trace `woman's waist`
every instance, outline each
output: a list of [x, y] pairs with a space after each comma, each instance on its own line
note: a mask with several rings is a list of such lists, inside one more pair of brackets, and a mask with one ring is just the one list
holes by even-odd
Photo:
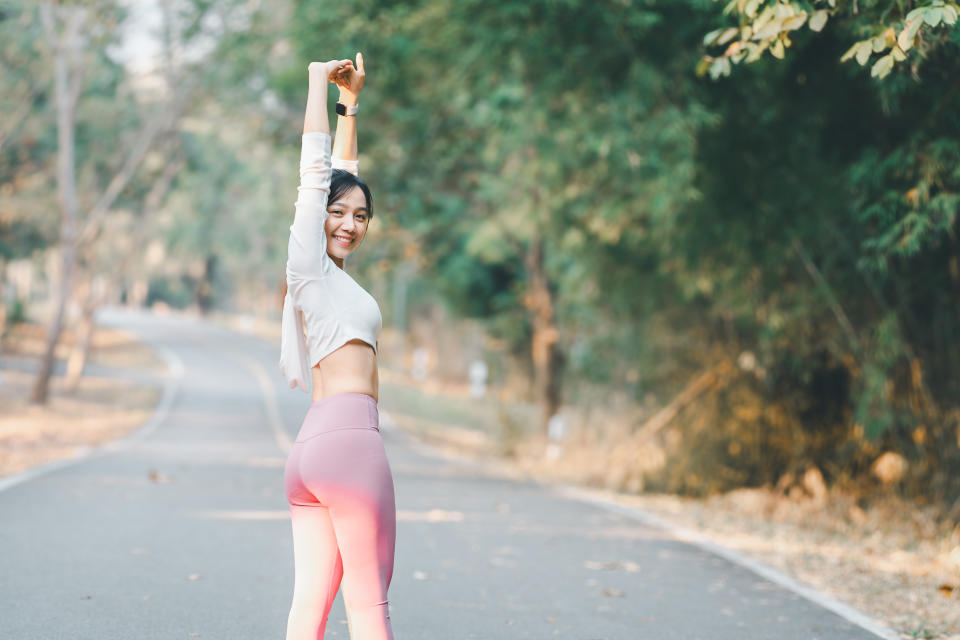
[[345, 429], [363, 429], [379, 431], [379, 414], [377, 400], [369, 394], [360, 392], [337, 392], [312, 402], [295, 441], [300, 442], [320, 434]]
[[329, 396], [344, 393], [361, 393], [369, 395], [376, 401], [378, 397], [379, 377], [376, 357], [369, 346], [353, 344], [346, 344], [322, 360], [312, 369], [313, 387], [313, 400], [317, 401]]

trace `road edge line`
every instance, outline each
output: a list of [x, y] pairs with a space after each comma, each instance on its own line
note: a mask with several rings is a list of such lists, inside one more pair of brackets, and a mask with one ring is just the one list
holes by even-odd
[[150, 417], [133, 432], [122, 438], [93, 447], [89, 446], [79, 446], [73, 455], [55, 460], [0, 479], [0, 492], [62, 468], [68, 467], [81, 461], [104, 453], [116, 451], [134, 442], [142, 439], [154, 431], [167, 417], [178, 392], [185, 370], [182, 360], [167, 347], [145, 344], [164, 360], [168, 370], [164, 380], [161, 398]]
[[687, 527], [673, 523], [642, 508], [624, 505], [586, 488], [563, 484], [548, 485], [561, 496], [600, 507], [638, 521], [646, 525], [666, 531], [678, 539], [721, 557], [758, 575], [830, 611], [851, 623], [885, 640], [901, 640], [901, 636], [894, 630], [885, 626], [869, 615], [837, 599], [801, 582], [778, 569], [751, 558], [735, 550], [724, 547], [710, 540], [707, 536]]

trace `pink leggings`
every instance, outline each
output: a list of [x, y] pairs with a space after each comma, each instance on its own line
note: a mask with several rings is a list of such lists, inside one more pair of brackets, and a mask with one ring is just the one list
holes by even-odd
[[351, 640], [393, 640], [387, 594], [393, 571], [396, 525], [395, 497], [393, 479], [379, 431], [378, 403], [372, 396], [361, 393], [339, 393], [324, 398], [311, 405], [286, 461], [285, 483], [292, 521], [295, 567], [293, 600], [287, 624], [286, 640], [319, 640], [323, 637], [330, 609], [342, 579]]

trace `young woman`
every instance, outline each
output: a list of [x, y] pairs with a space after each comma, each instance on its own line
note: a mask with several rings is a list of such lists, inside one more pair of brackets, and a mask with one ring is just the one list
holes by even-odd
[[[309, 85], [300, 162], [300, 183], [289, 240], [282, 328], [281, 368], [290, 385], [308, 391], [312, 381], [312, 402], [290, 452], [285, 467], [285, 486], [291, 513], [295, 562], [295, 582], [286, 640], [316, 640], [323, 637], [332, 602], [342, 582], [351, 640], [392, 640], [387, 594], [393, 571], [396, 519], [393, 478], [379, 433], [377, 343], [382, 324], [378, 303], [343, 270], [346, 259], [364, 238], [373, 213], [371, 193], [357, 174], [356, 107], [365, 76], [362, 57], [358, 52], [355, 66], [349, 59], [309, 64]], [[336, 143], [331, 166], [331, 142], [327, 108], [327, 86], [332, 81], [340, 87]]]

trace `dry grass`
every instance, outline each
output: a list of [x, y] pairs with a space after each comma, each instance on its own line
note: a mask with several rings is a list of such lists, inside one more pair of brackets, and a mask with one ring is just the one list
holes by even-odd
[[[28, 400], [35, 375], [19, 371], [0, 369], [0, 476], [13, 474], [61, 458], [73, 456], [79, 448], [94, 446], [123, 437], [133, 431], [148, 419], [157, 403], [161, 392], [159, 387], [131, 383], [121, 378], [83, 377], [75, 394], [64, 393], [61, 377], [53, 377], [48, 405], [42, 406], [31, 405]], [[91, 362], [100, 365], [140, 371], [164, 372], [166, 366], [149, 349], [135, 341], [128, 333], [102, 328], [94, 335]], [[33, 325], [19, 325], [5, 338], [3, 355], [38, 357], [43, 347], [43, 328]], [[65, 357], [72, 336], [65, 336], [63, 352], [57, 354]]]
[[[91, 341], [90, 364], [133, 369], [140, 371], [162, 374], [166, 371], [166, 365], [151, 349], [140, 343], [129, 333], [114, 329], [100, 327], [95, 331]], [[45, 347], [45, 327], [36, 324], [23, 323], [13, 326], [4, 337], [0, 349], [0, 355], [12, 355], [39, 358], [42, 354]], [[74, 343], [75, 336], [70, 330], [64, 330], [55, 355], [60, 360], [66, 360]]]

